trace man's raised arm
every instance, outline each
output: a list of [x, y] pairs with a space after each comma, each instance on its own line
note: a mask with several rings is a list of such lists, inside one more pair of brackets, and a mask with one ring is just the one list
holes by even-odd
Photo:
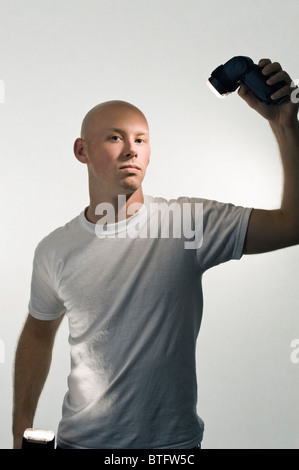
[[[244, 248], [244, 254], [261, 253], [299, 244], [299, 125], [297, 116], [298, 112], [298, 103], [293, 103], [289, 98], [285, 103], [278, 105], [266, 105], [258, 100], [241, 87], [238, 93], [251, 107], [268, 120], [279, 146], [283, 169], [284, 180], [281, 207], [275, 210], [269, 210], [253, 209], [250, 218]], [[290, 96], [294, 90], [291, 86], [292, 81], [288, 74], [282, 69], [279, 63], [273, 63], [268, 59], [263, 59], [259, 62], [263, 75], [269, 75], [268, 84], [272, 85], [281, 81], [285, 81], [285, 86], [275, 93], [272, 98], [277, 99], [283, 96]]]

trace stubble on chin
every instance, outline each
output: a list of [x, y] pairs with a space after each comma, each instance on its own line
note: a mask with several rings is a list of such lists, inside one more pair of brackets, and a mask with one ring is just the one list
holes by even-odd
[[130, 192], [134, 192], [138, 190], [140, 188], [142, 181], [139, 180], [139, 178], [137, 182], [135, 178], [132, 178], [128, 177], [122, 181], [121, 185], [123, 189]]

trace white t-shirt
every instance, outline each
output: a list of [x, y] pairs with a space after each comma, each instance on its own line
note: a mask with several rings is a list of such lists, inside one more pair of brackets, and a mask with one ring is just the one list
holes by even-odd
[[32, 316], [41, 320], [56, 319], [65, 312], [68, 318], [71, 367], [57, 440], [61, 448], [143, 449], [165, 448], [180, 449], [195, 447], [202, 439], [204, 423], [197, 415], [197, 388], [195, 354], [196, 342], [201, 322], [203, 302], [201, 281], [204, 271], [223, 262], [241, 257], [251, 209], [201, 199], [181, 198], [171, 201], [145, 196], [144, 206], [127, 221], [109, 225], [105, 231], [97, 224], [88, 223], [83, 212], [63, 227], [57, 229], [40, 242], [35, 252], [29, 310]]

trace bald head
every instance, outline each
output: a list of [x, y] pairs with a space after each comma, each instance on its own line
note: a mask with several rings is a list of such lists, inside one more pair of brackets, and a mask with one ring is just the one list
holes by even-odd
[[114, 118], [120, 115], [125, 113], [136, 114], [140, 119], [140, 117], [144, 120], [144, 124], [148, 127], [147, 121], [143, 113], [135, 106], [125, 101], [113, 100], [114, 101], [109, 101], [98, 104], [87, 113], [83, 120], [81, 130], [81, 138], [87, 141], [89, 141], [93, 134], [95, 129], [98, 125]]

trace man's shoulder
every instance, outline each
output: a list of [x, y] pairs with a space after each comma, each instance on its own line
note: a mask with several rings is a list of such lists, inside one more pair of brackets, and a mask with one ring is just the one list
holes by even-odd
[[80, 219], [81, 213], [63, 225], [56, 228], [42, 238], [38, 244], [36, 250], [39, 252], [56, 252], [64, 249], [71, 246], [72, 243], [78, 240], [78, 236], [80, 232]]
[[168, 198], [148, 196], [147, 199], [149, 207], [155, 207], [162, 210], [163, 206], [169, 211], [175, 211], [176, 207], [180, 213], [183, 213], [185, 208], [195, 214], [199, 207], [204, 219], [216, 220], [220, 218], [224, 220], [232, 219], [237, 220], [237, 215], [241, 216], [244, 212], [251, 211], [251, 209], [243, 206], [236, 205], [230, 202], [223, 202], [213, 199], [190, 196], [182, 196], [175, 198]]

